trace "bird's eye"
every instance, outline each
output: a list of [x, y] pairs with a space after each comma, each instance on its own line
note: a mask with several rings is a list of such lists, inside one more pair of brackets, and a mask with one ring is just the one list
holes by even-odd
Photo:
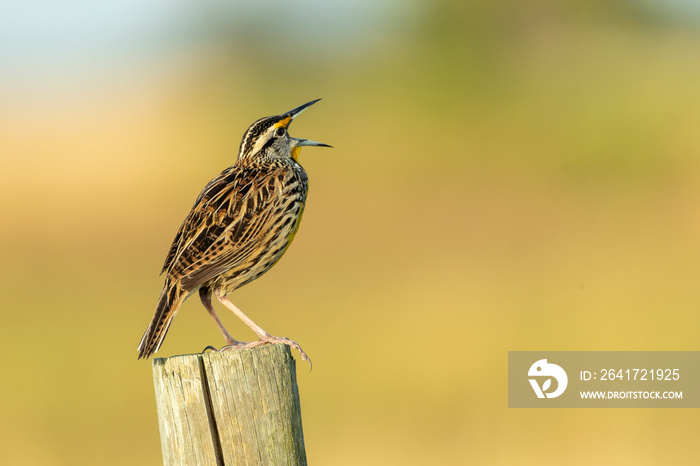
[[286, 131], [286, 129], [282, 127], [280, 127], [275, 131], [275, 135], [278, 137], [281, 137], [285, 135]]

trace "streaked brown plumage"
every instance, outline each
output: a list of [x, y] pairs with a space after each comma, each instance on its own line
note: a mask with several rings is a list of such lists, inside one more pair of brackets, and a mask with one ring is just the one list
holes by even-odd
[[[198, 291], [203, 304], [222, 331], [228, 348], [244, 348], [269, 343], [287, 344], [299, 350], [303, 359], [309, 360], [297, 343], [285, 338], [273, 337], [257, 325], [228, 300], [227, 294], [257, 278], [271, 268], [282, 256], [291, 242], [300, 224], [308, 189], [308, 176], [296, 159], [302, 146], [329, 146], [309, 140], [290, 137], [286, 129], [294, 118], [318, 99], [281, 115], [263, 118], [252, 124], [243, 137], [236, 162], [207, 184], [177, 232], [162, 270], [166, 274], [165, 281], [153, 318], [139, 344], [139, 359], [151, 357], [161, 346], [172, 320], [186, 298]], [[259, 340], [247, 343], [237, 341], [227, 332], [211, 305], [212, 293], [258, 334]]]

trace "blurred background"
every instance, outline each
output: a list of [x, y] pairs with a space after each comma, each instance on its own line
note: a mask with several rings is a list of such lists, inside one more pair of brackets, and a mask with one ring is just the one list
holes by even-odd
[[[307, 452], [311, 464], [686, 464], [697, 461], [698, 414], [690, 409], [520, 410], [507, 408], [507, 351], [512, 350], [698, 350], [700, 291], [700, 2], [695, 0], [327, 1], [93, 2], [4, 2], [0, 8], [0, 346], [5, 355], [0, 378], [0, 448], [4, 465], [155, 465], [161, 458], [150, 362], [136, 361], [136, 346], [152, 315], [163, 280], [157, 275], [176, 231], [204, 184], [234, 161], [242, 133], [259, 117], [281, 113], [320, 96], [324, 99], [295, 121], [291, 134], [332, 144], [334, 149], [305, 149], [300, 158], [312, 183], [301, 231], [283, 260], [264, 277], [231, 295], [233, 301], [269, 332], [298, 340], [314, 362], [313, 372], [297, 360]], [[196, 352], [224, 341], [201, 305], [194, 297], [181, 308], [157, 357]], [[253, 340], [252, 332], [222, 308], [223, 321], [236, 339]]]

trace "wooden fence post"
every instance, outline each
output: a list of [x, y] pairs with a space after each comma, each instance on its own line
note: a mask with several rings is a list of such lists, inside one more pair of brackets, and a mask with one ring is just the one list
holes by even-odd
[[265, 345], [249, 349], [176, 356], [153, 360], [153, 373], [164, 465], [307, 465], [295, 366], [289, 347], [285, 345]]

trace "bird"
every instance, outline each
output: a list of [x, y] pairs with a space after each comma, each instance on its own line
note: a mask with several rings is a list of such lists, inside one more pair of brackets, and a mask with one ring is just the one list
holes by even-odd
[[[298, 343], [285, 337], [272, 336], [240, 310], [226, 295], [261, 276], [279, 261], [290, 245], [299, 228], [308, 193], [308, 175], [297, 160], [303, 146], [333, 147], [323, 143], [289, 136], [289, 126], [298, 115], [321, 99], [315, 99], [281, 115], [264, 117], [254, 122], [243, 135], [235, 163], [221, 172], [205, 186], [179, 228], [167, 255], [161, 274], [165, 274], [165, 280], [152, 318], [138, 345], [138, 359], [151, 357], [161, 346], [174, 317], [186, 299], [196, 293], [224, 337], [226, 344], [221, 350], [255, 347], [266, 344], [283, 344], [299, 350], [302, 360], [311, 361]], [[257, 334], [258, 340], [247, 342], [235, 340], [225, 328], [212, 305], [212, 294], [225, 307], [229, 309]]]

